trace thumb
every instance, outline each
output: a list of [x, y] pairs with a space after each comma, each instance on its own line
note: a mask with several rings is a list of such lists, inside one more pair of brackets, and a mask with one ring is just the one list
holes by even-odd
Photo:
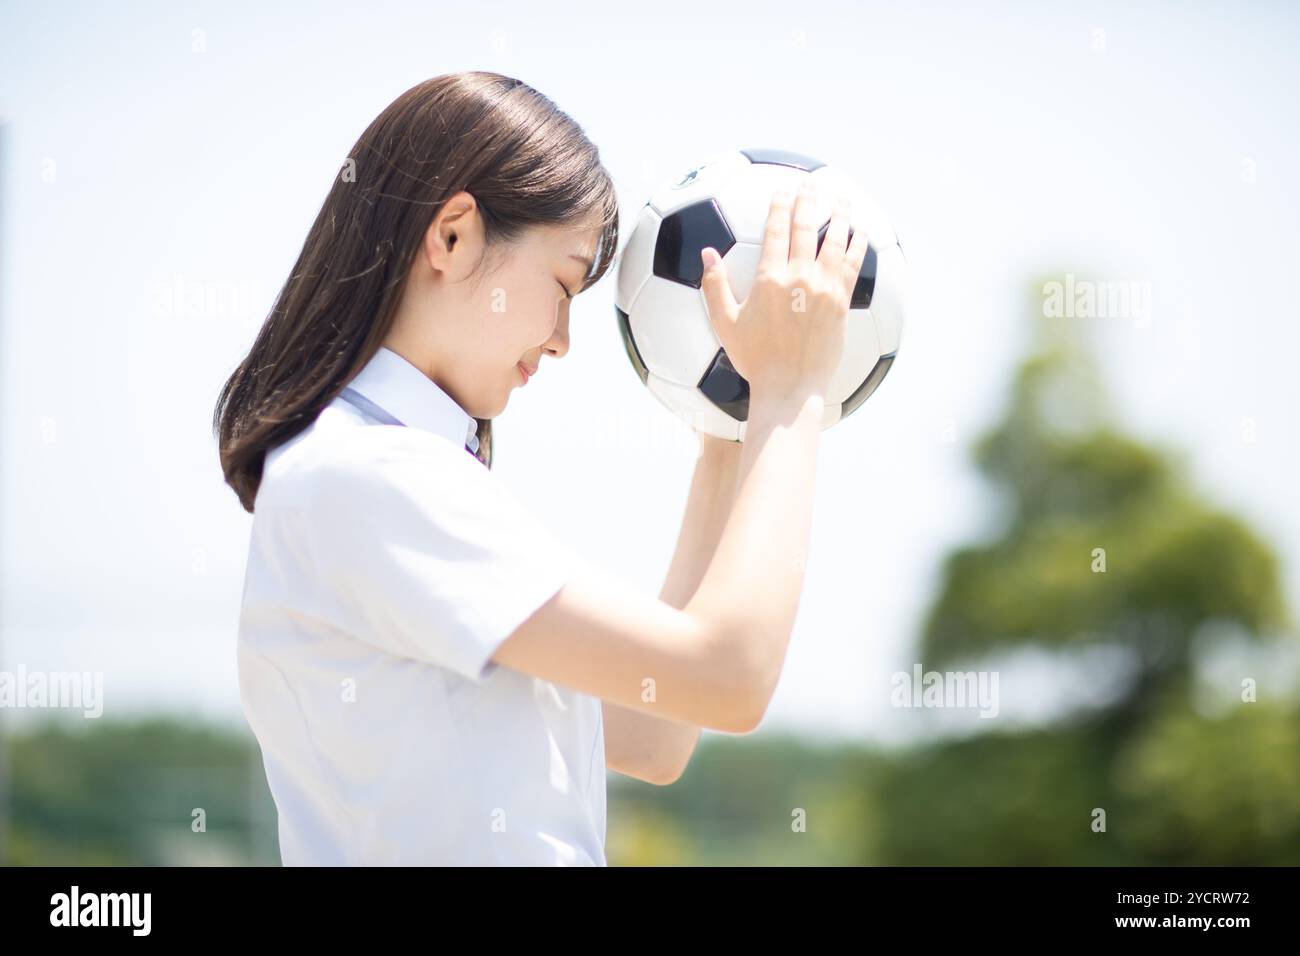
[[724, 345], [729, 338], [729, 334], [736, 321], [737, 305], [728, 280], [726, 266], [714, 247], [705, 247], [701, 252], [704, 269], [701, 281], [701, 288], [705, 301], [709, 317], [720, 340]]

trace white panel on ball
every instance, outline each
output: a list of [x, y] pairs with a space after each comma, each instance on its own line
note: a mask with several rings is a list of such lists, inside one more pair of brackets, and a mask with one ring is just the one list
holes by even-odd
[[881, 354], [881, 349], [876, 325], [868, 309], [850, 310], [846, 321], [844, 346], [841, 361], [829, 383], [826, 395], [827, 404], [840, 405], [861, 385], [875, 365]]
[[809, 175], [807, 172], [789, 166], [764, 163], [756, 163], [732, 176], [718, 187], [716, 197], [723, 216], [737, 241], [761, 245], [772, 198], [781, 186], [794, 192]]
[[894, 245], [878, 251], [877, 273], [870, 310], [875, 320], [883, 355], [895, 352], [900, 348], [904, 314], [906, 310], [909, 284], [908, 266], [900, 246]]
[[749, 295], [752, 288], [761, 252], [761, 246], [750, 243], [736, 243], [723, 257], [730, 286], [737, 302], [743, 302]]
[[629, 312], [629, 323], [633, 337], [643, 362], [651, 373], [670, 382], [691, 386], [696, 386], [721, 346], [708, 319], [700, 290], [652, 275], [643, 285]]
[[740, 170], [750, 165], [748, 158], [738, 151], [729, 151], [710, 156], [697, 166], [679, 176], [673, 183], [656, 191], [650, 199], [650, 204], [664, 217], [685, 206], [714, 197], [718, 188]]
[[620, 266], [617, 272], [616, 304], [623, 312], [628, 312], [640, 289], [653, 270], [653, 257], [661, 218], [654, 209], [647, 205], [638, 214], [630, 237], [621, 255]]
[[878, 203], [846, 174], [833, 166], [824, 166], [812, 172], [809, 177], [817, 184], [819, 195], [826, 197], [829, 204], [833, 197], [846, 196], [851, 204], [850, 219], [854, 231], [865, 228], [869, 240], [878, 250], [894, 244], [896, 239], [892, 224]]
[[716, 437], [737, 441], [742, 435], [741, 424], [717, 407], [697, 388], [667, 382], [652, 373], [647, 380], [647, 387], [668, 409], [698, 430]]

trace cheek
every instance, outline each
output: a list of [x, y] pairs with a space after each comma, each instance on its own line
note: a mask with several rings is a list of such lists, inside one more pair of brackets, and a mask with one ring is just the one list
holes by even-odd
[[526, 352], [537, 349], [552, 336], [560, 315], [560, 306], [557, 297], [547, 298], [544, 291], [534, 297], [525, 308], [521, 308], [511, 336], [521, 355]]
[[536, 350], [552, 336], [560, 316], [562, 292], [554, 281], [504, 281], [494, 293], [497, 297], [488, 316], [494, 333], [490, 342], [484, 343], [486, 350], [502, 359], [504, 364], [512, 369], [515, 363]]

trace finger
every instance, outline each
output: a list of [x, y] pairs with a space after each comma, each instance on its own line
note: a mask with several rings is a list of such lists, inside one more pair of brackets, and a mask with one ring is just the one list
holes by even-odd
[[770, 204], [760, 259], [760, 268], [765, 266], [781, 268], [786, 265], [789, 255], [789, 240], [790, 218], [792, 198], [788, 190], [781, 189], [774, 194]]
[[827, 233], [824, 238], [817, 256], [818, 261], [833, 275], [840, 267], [846, 253], [848, 238], [850, 211], [847, 199], [840, 197], [836, 202]]
[[817, 205], [815, 189], [812, 183], [806, 179], [795, 202], [790, 243], [790, 261], [813, 261], [815, 255], [816, 235], [818, 224], [816, 220]]
[[849, 294], [851, 295], [860, 273], [869, 245], [869, 241], [865, 229], [858, 229], [853, 231], [849, 239], [849, 244], [844, 258], [841, 264], [842, 274]]
[[730, 285], [725, 264], [714, 248], [706, 247], [701, 252], [704, 269], [701, 281], [701, 287], [709, 317], [720, 340], [725, 345], [731, 328], [734, 324], [738, 306]]

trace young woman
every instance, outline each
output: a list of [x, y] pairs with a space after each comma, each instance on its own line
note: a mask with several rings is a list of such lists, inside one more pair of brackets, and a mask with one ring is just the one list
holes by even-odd
[[298, 260], [248, 354], [224, 385], [214, 416], [224, 476], [254, 519], [237, 641], [241, 695], [277, 807], [284, 864], [605, 864], [605, 768], [660, 785], [680, 776], [703, 728], [744, 734], [758, 725], [779, 677], [802, 586], [823, 392], [840, 355], [851, 290], [867, 245], [860, 229], [848, 246], [847, 210], [837, 208], [819, 253], [813, 197], [777, 196], [770, 211], [759, 278], [745, 303], [736, 303], [717, 252], [704, 250], [706, 301], [720, 340], [752, 391], [744, 445], [700, 436], [700, 454], [675, 555], [659, 598], [641, 593], [573, 553], [522, 508], [492, 472], [492, 420], [528, 378], [567, 353], [570, 301], [608, 271], [617, 249], [618, 213], [613, 183], [583, 131], [548, 99], [518, 80], [483, 71], [436, 77], [402, 94], [363, 132], [313, 224]]

